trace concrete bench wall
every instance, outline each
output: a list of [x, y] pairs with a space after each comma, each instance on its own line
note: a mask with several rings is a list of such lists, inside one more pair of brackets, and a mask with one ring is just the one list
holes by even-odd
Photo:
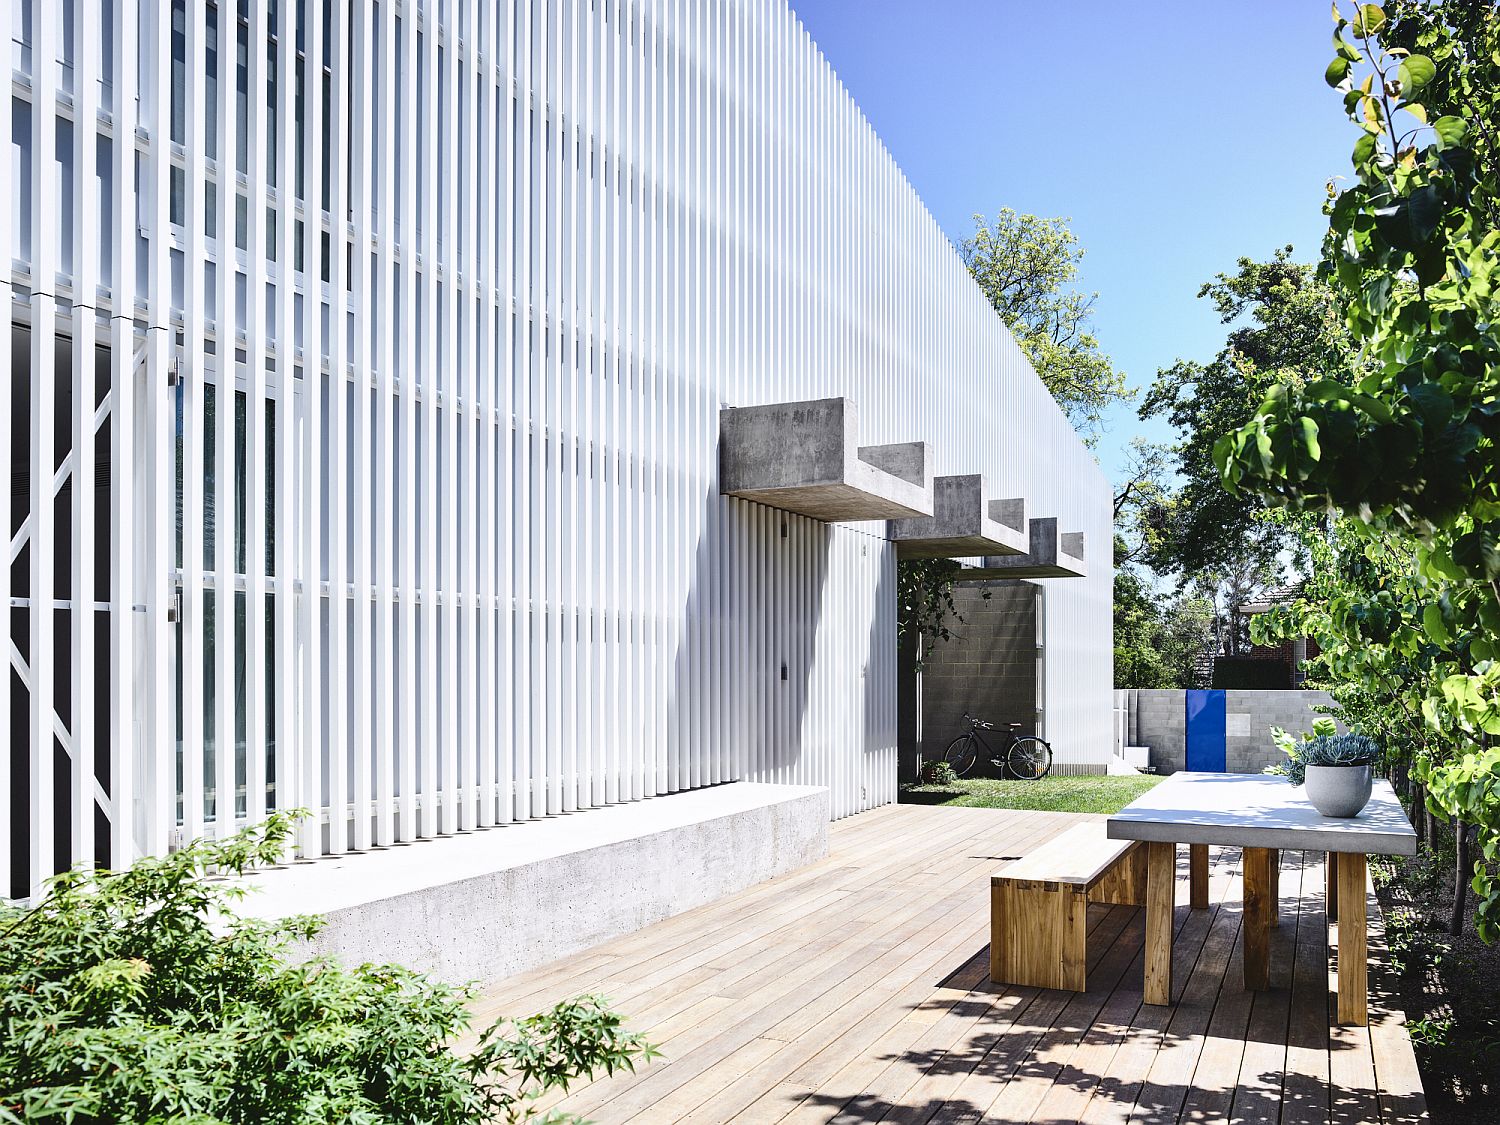
[[395, 961], [453, 983], [490, 982], [543, 965], [824, 859], [829, 849], [829, 793], [826, 788], [740, 782], [396, 847], [255, 872], [241, 912], [265, 918], [322, 913], [328, 924], [303, 951], [306, 956], [327, 955], [348, 964]]

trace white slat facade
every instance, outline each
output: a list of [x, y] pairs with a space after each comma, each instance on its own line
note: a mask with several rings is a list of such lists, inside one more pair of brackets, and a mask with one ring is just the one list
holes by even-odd
[[0, 361], [0, 460], [11, 466], [4, 636], [11, 690], [1, 692], [1, 867], [18, 897], [72, 862], [120, 863], [296, 805], [314, 810], [298, 842], [305, 856], [367, 848], [741, 779], [828, 785], [835, 817], [895, 799], [895, 559], [883, 524], [829, 525], [718, 494], [719, 408], [841, 395], [858, 402], [864, 443], [927, 440], [939, 473], [975, 472], [1088, 537], [1092, 576], [1048, 583], [1044, 723], [1062, 765], [1105, 761], [1111, 741], [1109, 487], [975, 287], [942, 232], [782, 0], [0, 0], [12, 103], [0, 120], [0, 293], [11, 327]]

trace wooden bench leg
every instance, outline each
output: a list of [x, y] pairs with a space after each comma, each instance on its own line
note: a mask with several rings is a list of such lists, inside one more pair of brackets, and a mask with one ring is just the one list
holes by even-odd
[[1147, 865], [1144, 1003], [1165, 1005], [1170, 1003], [1172, 984], [1171, 948], [1174, 925], [1175, 879], [1175, 845], [1171, 843], [1150, 842], [1147, 846]]
[[992, 882], [990, 976], [993, 983], [1081, 991], [1086, 989], [1088, 894], [1071, 885], [995, 878]]
[[1244, 985], [1247, 990], [1260, 991], [1267, 989], [1269, 984], [1269, 944], [1272, 912], [1271, 849], [1246, 847], [1243, 852], [1244, 915], [1242, 925], [1244, 948]]
[[1089, 902], [1140, 907], [1145, 905], [1147, 858], [1147, 849], [1143, 842], [1134, 846], [1087, 891]]
[[1192, 909], [1199, 910], [1208, 908], [1209, 857], [1207, 844], [1191, 844], [1189, 848], [1190, 862], [1190, 905]]
[[1367, 1023], [1367, 929], [1366, 896], [1367, 861], [1363, 853], [1346, 853], [1340, 855], [1338, 863], [1338, 887], [1340, 914], [1338, 925], [1338, 959], [1337, 974], [1339, 1023], [1362, 1026]]

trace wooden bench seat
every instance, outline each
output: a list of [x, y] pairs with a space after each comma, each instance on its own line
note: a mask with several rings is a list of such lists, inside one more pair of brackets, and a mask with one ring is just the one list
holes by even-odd
[[1138, 906], [1145, 903], [1146, 849], [1139, 841], [1108, 839], [1105, 821], [1089, 821], [1076, 826], [992, 876], [990, 977], [996, 983], [1084, 991], [1087, 961], [1087, 908], [1090, 902]]

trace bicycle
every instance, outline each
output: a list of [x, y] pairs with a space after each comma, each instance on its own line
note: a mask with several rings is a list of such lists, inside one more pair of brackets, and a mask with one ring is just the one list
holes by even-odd
[[1018, 780], [1037, 780], [1048, 775], [1052, 762], [1052, 751], [1049, 743], [1034, 735], [1017, 733], [1022, 723], [1009, 723], [1008, 742], [1000, 754], [996, 754], [981, 732], [1000, 730], [995, 724], [984, 721], [965, 712], [963, 717], [970, 725], [969, 731], [952, 742], [945, 752], [943, 760], [949, 764], [957, 776], [964, 777], [973, 769], [982, 750], [990, 764], [999, 769], [1002, 777], [1009, 776]]

